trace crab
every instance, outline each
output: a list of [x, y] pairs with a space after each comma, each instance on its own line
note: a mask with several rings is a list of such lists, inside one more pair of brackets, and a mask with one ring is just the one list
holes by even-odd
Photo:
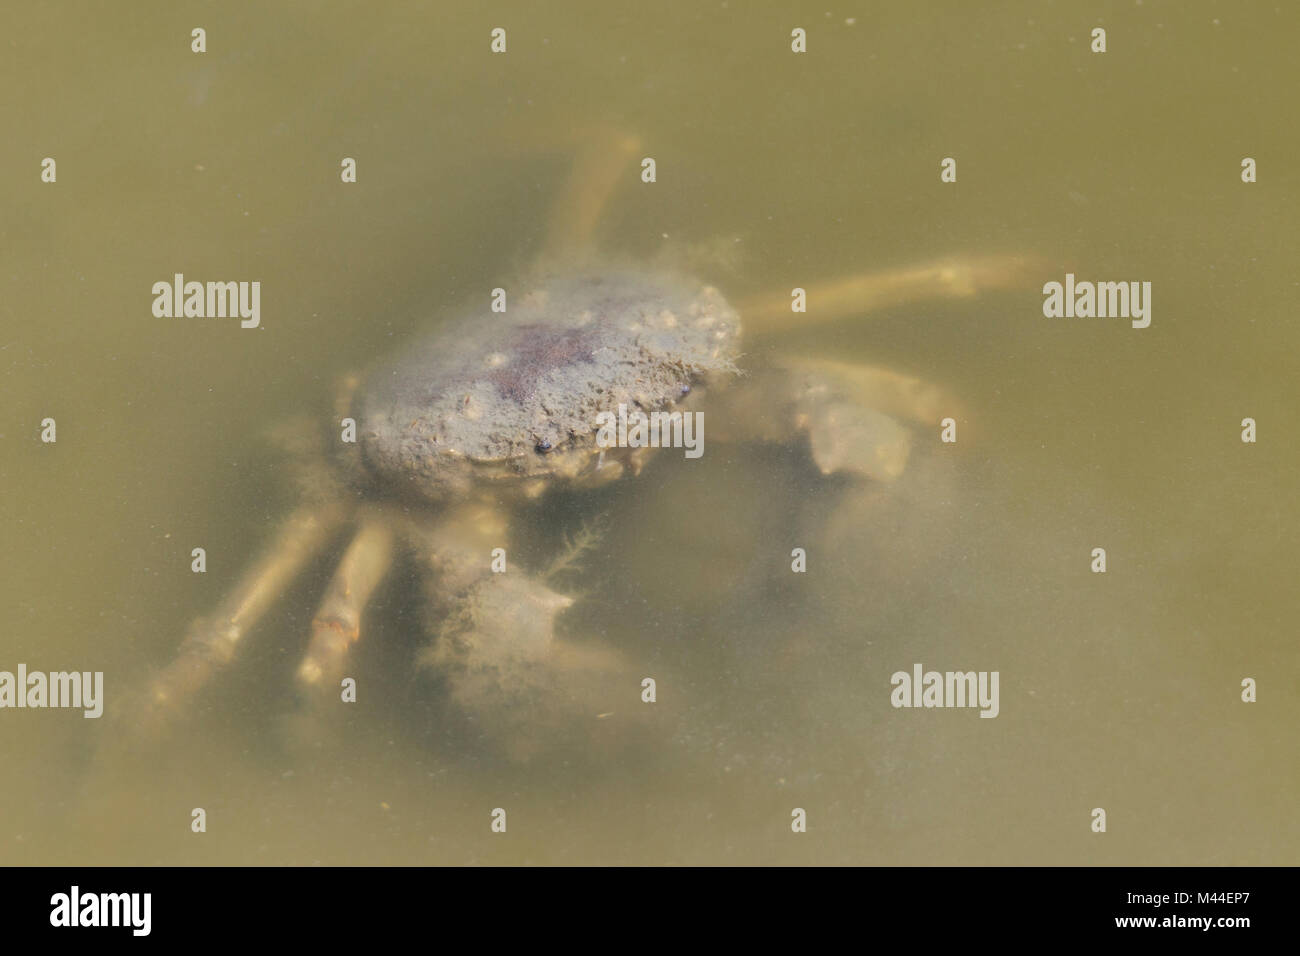
[[[716, 287], [675, 270], [650, 268], [593, 255], [591, 241], [602, 209], [639, 154], [637, 138], [605, 131], [579, 150], [536, 264], [515, 288], [505, 312], [479, 311], [436, 326], [392, 358], [347, 381], [327, 430], [333, 440], [308, 441], [300, 429], [292, 434], [304, 499], [214, 613], [195, 622], [177, 657], [157, 675], [147, 696], [151, 716], [174, 713], [236, 655], [247, 636], [300, 571], [346, 529], [349, 539], [322, 597], [295, 680], [305, 695], [336, 692], [347, 673], [350, 650], [362, 636], [363, 612], [400, 548], [422, 568], [437, 619], [421, 662], [441, 672], [454, 705], [479, 714], [482, 725], [507, 738], [536, 730], [536, 701], [563, 692], [567, 675], [601, 668], [601, 652], [577, 649], [557, 636], [556, 620], [574, 601], [550, 577], [498, 562], [520, 504], [637, 476], [655, 448], [610, 447], [598, 440], [600, 415], [624, 408], [669, 414], [704, 412], [710, 442], [804, 442], [821, 473], [850, 475], [863, 482], [891, 482], [903, 475], [918, 426], [933, 430], [957, 408], [943, 390], [891, 369], [784, 356], [741, 371], [742, 318], [750, 331], [859, 315], [874, 308], [935, 298], [959, 298], [1020, 281], [1025, 260], [1013, 255], [952, 260], [860, 276], [807, 289], [808, 313], [792, 316], [790, 288], [767, 291], [732, 304]], [[355, 441], [339, 441], [339, 423], [355, 422]]]

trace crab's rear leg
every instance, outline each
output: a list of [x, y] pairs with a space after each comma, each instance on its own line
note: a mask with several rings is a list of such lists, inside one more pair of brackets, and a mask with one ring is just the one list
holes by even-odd
[[247, 569], [235, 587], [212, 614], [195, 622], [178, 655], [153, 682], [148, 700], [149, 720], [160, 725], [208, 681], [216, 671], [233, 660], [247, 633], [265, 614], [307, 563], [322, 550], [347, 517], [347, 509], [337, 504], [302, 506], [283, 522], [271, 543], [255, 563]]
[[970, 298], [985, 291], [1026, 287], [1031, 277], [1041, 272], [1041, 261], [1032, 255], [992, 254], [973, 257], [957, 257], [911, 266], [862, 274], [804, 287], [806, 312], [792, 312], [792, 288], [773, 289], [739, 301], [739, 309], [747, 334], [781, 331], [840, 319], [886, 308], [933, 300]]
[[562, 142], [547, 142], [545, 138], [534, 138], [533, 145], [562, 147], [575, 154], [566, 181], [553, 203], [540, 258], [543, 264], [556, 263], [568, 266], [587, 249], [604, 210], [617, 187], [627, 178], [635, 175], [632, 162], [641, 144], [637, 136], [609, 127], [598, 127], [573, 134], [567, 134]]

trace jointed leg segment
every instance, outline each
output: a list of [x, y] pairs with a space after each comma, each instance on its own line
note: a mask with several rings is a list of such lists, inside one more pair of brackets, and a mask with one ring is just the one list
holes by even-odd
[[233, 659], [245, 635], [269, 609], [307, 562], [322, 550], [346, 517], [346, 509], [338, 505], [302, 507], [283, 523], [272, 543], [242, 577], [234, 589], [212, 615], [195, 623], [179, 655], [159, 676], [152, 686], [151, 701], [155, 710], [174, 707], [202, 687], [215, 671]]
[[370, 516], [364, 520], [335, 571], [322, 602], [313, 620], [311, 641], [297, 673], [298, 682], [306, 687], [326, 684], [341, 676], [348, 649], [359, 639], [362, 612], [391, 565], [393, 550], [393, 533], [390, 521], [382, 516]]
[[739, 309], [748, 334], [804, 327], [891, 307], [931, 300], [968, 298], [985, 291], [1022, 286], [1038, 264], [1030, 257], [1011, 255], [989, 255], [981, 257], [958, 257], [916, 266], [874, 272], [807, 287], [806, 313], [791, 313], [791, 289], [775, 289], [739, 302]]
[[543, 260], [563, 261], [577, 254], [589, 243], [608, 201], [623, 178], [635, 176], [632, 160], [640, 146], [640, 140], [632, 135], [605, 128], [587, 132], [583, 141], [579, 142], [569, 174], [564, 187], [554, 203], [543, 249]]

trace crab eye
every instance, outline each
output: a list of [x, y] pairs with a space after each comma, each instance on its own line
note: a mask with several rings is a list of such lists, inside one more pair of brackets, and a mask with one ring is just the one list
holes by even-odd
[[680, 394], [684, 396], [690, 393], [692, 387], [688, 384], [682, 384], [680, 387]]
[[536, 450], [540, 453], [545, 453], [552, 449], [552, 443], [544, 440], [537, 443]]

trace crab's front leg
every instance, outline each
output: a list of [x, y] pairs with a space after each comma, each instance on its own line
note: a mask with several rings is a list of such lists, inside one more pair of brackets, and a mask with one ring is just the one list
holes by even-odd
[[943, 418], [960, 414], [956, 402], [935, 386], [891, 370], [821, 359], [787, 358], [773, 366], [757, 369], [736, 383], [709, 394], [703, 405], [714, 440], [787, 442], [806, 436], [814, 462], [824, 474], [841, 473], [854, 474], [880, 481], [892, 481], [904, 472], [912, 447], [913, 431], [904, 422], [938, 427]]

